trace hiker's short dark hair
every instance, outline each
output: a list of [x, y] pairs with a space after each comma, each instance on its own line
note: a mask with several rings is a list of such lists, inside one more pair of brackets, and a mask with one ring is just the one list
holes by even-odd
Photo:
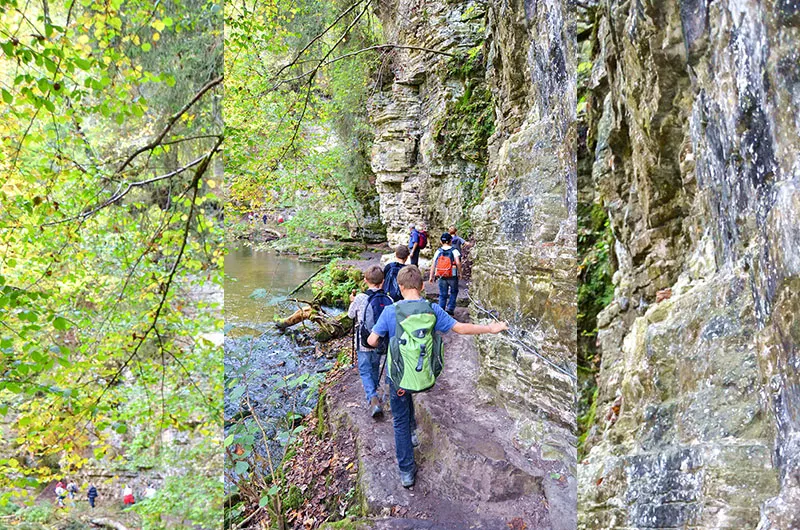
[[409, 248], [405, 245], [399, 245], [396, 250], [395, 253], [396, 258], [401, 260], [404, 261], [409, 257], [410, 253]]
[[368, 267], [364, 273], [365, 280], [369, 283], [373, 285], [379, 285], [384, 281], [384, 275], [382, 270], [378, 265], [373, 265]]
[[412, 289], [421, 291], [423, 286], [423, 280], [421, 271], [416, 265], [409, 265], [404, 267], [398, 272], [397, 279], [398, 285], [407, 289]]

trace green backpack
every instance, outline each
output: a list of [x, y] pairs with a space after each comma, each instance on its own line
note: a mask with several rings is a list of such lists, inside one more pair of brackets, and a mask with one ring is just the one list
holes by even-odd
[[435, 333], [436, 316], [429, 302], [422, 300], [406, 301], [394, 304], [396, 315], [396, 331], [389, 344], [388, 355], [389, 376], [396, 388], [411, 392], [421, 392], [432, 388], [443, 367], [443, 346], [441, 336]]

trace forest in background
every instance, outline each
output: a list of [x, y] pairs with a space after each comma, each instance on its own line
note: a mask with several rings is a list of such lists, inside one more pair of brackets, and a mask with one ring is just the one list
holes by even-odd
[[118, 482], [103, 477], [144, 475], [159, 485], [156, 498], [137, 504], [129, 515], [146, 529], [188, 524], [217, 528], [222, 517], [221, 396], [222, 351], [214, 338], [222, 329], [221, 298], [223, 247], [221, 188], [222, 3], [218, 0], [110, 1], [76, 0], [42, 1], [0, 0], [0, 352], [0, 514], [45, 513], [36, 519], [43, 523], [70, 515], [47, 513], [42, 488], [65, 476], [97, 482], [101, 501], [116, 502]]
[[232, 1], [225, 4], [226, 94], [224, 108], [227, 139], [225, 205], [231, 240], [247, 232], [246, 223], [236, 223], [249, 212], [255, 212], [258, 225], [265, 214], [272, 228], [278, 216], [286, 216], [280, 228], [282, 248], [307, 249], [314, 239], [363, 239], [375, 231], [382, 232], [377, 213], [378, 204], [368, 157], [372, 134], [367, 119], [367, 100], [376, 81], [373, 77], [390, 59], [389, 51], [380, 47], [381, 25], [374, 13], [374, 3], [368, 0], [323, 2], [314, 0], [299, 2], [281, 0], [255, 3]]

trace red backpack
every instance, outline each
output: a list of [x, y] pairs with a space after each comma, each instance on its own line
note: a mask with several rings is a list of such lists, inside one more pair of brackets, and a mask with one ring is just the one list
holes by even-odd
[[450, 249], [441, 249], [440, 253], [435, 263], [435, 276], [441, 278], [448, 278], [453, 277], [452, 271], [455, 264], [455, 259], [452, 248]]
[[418, 231], [418, 235], [419, 239], [418, 246], [419, 249], [423, 249], [426, 248], [428, 241], [428, 237], [426, 232], [424, 231]]

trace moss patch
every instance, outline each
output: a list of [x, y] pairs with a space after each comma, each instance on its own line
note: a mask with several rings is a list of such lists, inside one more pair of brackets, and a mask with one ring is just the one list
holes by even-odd
[[312, 290], [315, 299], [323, 305], [345, 308], [349, 306], [349, 296], [354, 289], [358, 292], [366, 291], [366, 284], [363, 280], [363, 273], [356, 267], [341, 265], [337, 259], [329, 263], [324, 271], [318, 275], [312, 284]]

